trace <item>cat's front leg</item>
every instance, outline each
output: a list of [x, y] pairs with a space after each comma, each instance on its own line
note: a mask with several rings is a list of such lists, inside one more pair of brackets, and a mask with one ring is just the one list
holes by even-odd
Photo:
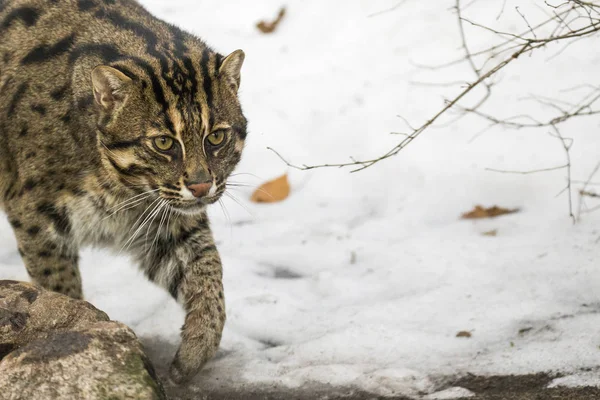
[[[157, 254], [162, 253], [162, 258], [145, 270], [149, 277], [166, 287], [174, 298], [183, 305], [186, 312], [185, 322], [182, 328], [181, 337], [182, 341], [170, 368], [171, 379], [176, 383], [180, 383], [194, 376], [215, 354], [219, 345], [226, 318], [222, 279], [222, 264], [205, 216], [203, 219], [190, 229], [184, 230], [170, 240], [157, 246]], [[169, 246], [168, 251], [164, 246]], [[170, 257], [164, 253], [170, 253]]]
[[203, 365], [213, 357], [219, 346], [226, 317], [223, 291], [221, 263], [216, 249], [213, 244], [207, 247], [195, 249], [199, 258], [189, 265], [189, 269], [183, 280], [181, 290], [181, 300], [187, 313], [181, 335], [182, 341], [173, 361], [170, 370], [171, 379], [178, 384], [192, 377], [201, 369]]

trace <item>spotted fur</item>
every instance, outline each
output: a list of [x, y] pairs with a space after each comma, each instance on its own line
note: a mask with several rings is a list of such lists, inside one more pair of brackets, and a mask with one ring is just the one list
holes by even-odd
[[[171, 367], [171, 377], [179, 382], [193, 375], [213, 356], [219, 344], [225, 319], [221, 264], [204, 208], [219, 199], [225, 189], [225, 182], [239, 161], [246, 136], [246, 123], [237, 96], [244, 54], [240, 49], [224, 57], [193, 36], [152, 16], [133, 0], [0, 0], [0, 204], [13, 227], [26, 268], [32, 279], [46, 288], [78, 298], [83, 297], [77, 255], [83, 246], [102, 245], [131, 253], [150, 280], [165, 288], [187, 311], [182, 333], [182, 342]], [[188, 187], [198, 181], [210, 186], [210, 190], [198, 199]], [[214, 146], [206, 139], [217, 131], [226, 133], [223, 143]], [[167, 150], [159, 148], [160, 143], [173, 143]]]

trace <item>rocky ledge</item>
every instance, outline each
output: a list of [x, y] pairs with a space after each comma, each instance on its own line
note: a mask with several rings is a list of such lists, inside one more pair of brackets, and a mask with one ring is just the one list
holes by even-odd
[[28, 283], [0, 280], [0, 399], [120, 399], [166, 399], [163, 388], [155, 373], [152, 365], [133, 331], [122, 323], [111, 321], [106, 314], [85, 301], [75, 300]]

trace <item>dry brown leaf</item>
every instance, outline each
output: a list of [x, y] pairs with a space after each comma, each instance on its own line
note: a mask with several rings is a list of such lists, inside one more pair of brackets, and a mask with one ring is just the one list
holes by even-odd
[[496, 217], [502, 215], [515, 213], [521, 210], [517, 209], [510, 209], [502, 208], [497, 206], [493, 206], [485, 209], [482, 205], [476, 205], [473, 210], [462, 214], [462, 219], [470, 219], [491, 218]]
[[286, 8], [282, 7], [279, 12], [278, 15], [275, 20], [271, 21], [272, 22], [262, 20], [256, 24], [256, 26], [262, 33], [267, 34], [273, 33], [276, 29], [284, 17], [286, 13]]
[[487, 231], [482, 233], [482, 235], [487, 236], [493, 237], [497, 236], [497, 230], [495, 229], [493, 230]]
[[472, 336], [471, 332], [465, 331], [461, 331], [456, 334], [457, 339], [458, 338], [471, 338]]
[[285, 174], [275, 179], [267, 182], [256, 189], [251, 198], [251, 201], [259, 203], [269, 203], [282, 201], [288, 197], [290, 192], [290, 186], [288, 181], [287, 174]]

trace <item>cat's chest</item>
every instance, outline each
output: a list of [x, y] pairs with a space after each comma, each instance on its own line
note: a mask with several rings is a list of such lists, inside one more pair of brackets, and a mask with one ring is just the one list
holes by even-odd
[[72, 224], [75, 238], [80, 246], [107, 246], [111, 247], [118, 246], [123, 247], [137, 242], [139, 238], [154, 235], [156, 231], [156, 215], [152, 215], [152, 203], [134, 204], [121, 204], [115, 201], [108, 201], [106, 196], [95, 197], [89, 196], [73, 204], [71, 208]]

